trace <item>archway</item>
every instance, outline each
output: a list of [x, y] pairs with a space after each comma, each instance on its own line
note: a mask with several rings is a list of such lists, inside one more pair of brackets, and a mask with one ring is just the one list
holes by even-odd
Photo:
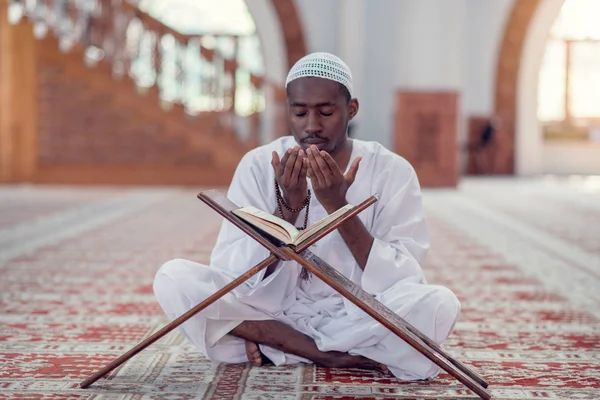
[[497, 138], [497, 152], [493, 169], [498, 174], [513, 174], [515, 170], [515, 145], [517, 110], [517, 97], [519, 74], [523, 49], [530, 24], [541, 2], [547, 0], [531, 0], [529, 1], [515, 1], [507, 22], [498, 58], [496, 77], [495, 104], [495, 114], [502, 119], [502, 125]]
[[556, 19], [565, 0], [541, 0], [536, 8], [535, 13], [529, 25], [524, 42], [522, 54], [519, 66], [519, 74], [517, 82], [516, 105], [515, 136], [515, 172], [520, 175], [534, 175], [542, 172], [543, 140], [540, 123], [537, 116], [538, 98], [538, 85], [540, 69], [551, 27]]
[[307, 53], [302, 25], [295, 5], [293, 0], [246, 0], [247, 6], [256, 24], [257, 33], [261, 40], [266, 69], [275, 82], [283, 83], [288, 69], [299, 59]]
[[292, 67], [294, 63], [307, 53], [305, 37], [299, 15], [293, 0], [271, 0], [272, 3], [277, 13], [283, 30], [283, 34], [285, 41], [287, 54], [288, 68]]
[[566, 0], [531, 0], [529, 1], [515, 1], [505, 31], [498, 60], [495, 101], [495, 113], [504, 120], [504, 124], [498, 136], [498, 161], [495, 166], [497, 173], [525, 175], [531, 175], [548, 172], [547, 162], [544, 161], [544, 153], [548, 146], [544, 143], [542, 126], [538, 119], [538, 85], [540, 70], [550, 32]]
[[263, 141], [268, 141], [287, 132], [286, 127], [283, 89], [287, 72], [295, 62], [307, 53], [303, 30], [299, 15], [293, 0], [246, 0], [247, 7], [255, 22], [257, 33], [261, 41], [267, 81], [268, 85], [265, 95], [266, 108], [262, 118], [263, 131], [261, 135]]

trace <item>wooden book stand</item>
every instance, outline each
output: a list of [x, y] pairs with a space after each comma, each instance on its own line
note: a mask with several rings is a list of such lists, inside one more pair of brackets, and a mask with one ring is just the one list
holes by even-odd
[[372, 196], [355, 207], [349, 212], [338, 218], [315, 233], [295, 248], [288, 246], [277, 246], [259, 233], [253, 227], [231, 212], [239, 207], [215, 190], [198, 193], [198, 198], [270, 251], [271, 255], [182, 315], [83, 381], [79, 387], [86, 388], [134, 356], [141, 351], [173, 330], [263, 269], [280, 260], [287, 261], [293, 260], [334, 289], [403, 340], [462, 383], [483, 399], [488, 400], [492, 395], [486, 390], [488, 383], [481, 377], [444, 351], [434, 342], [328, 264], [308, 250], [310, 246], [377, 201], [376, 197]]

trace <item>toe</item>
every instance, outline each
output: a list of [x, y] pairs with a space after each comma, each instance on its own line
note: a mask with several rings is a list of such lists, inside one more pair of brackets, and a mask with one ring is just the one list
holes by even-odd
[[253, 351], [249, 354], [249, 359], [250, 359], [252, 364], [256, 366], [260, 366], [261, 362], [260, 352], [257, 350]]
[[388, 375], [390, 373], [388, 367], [384, 364], [379, 364], [379, 368], [380, 372], [384, 374], [384, 375]]
[[258, 352], [253, 355], [253, 360], [252, 364], [255, 366], [261, 366], [262, 364], [262, 360], [261, 356], [259, 352]]
[[246, 342], [246, 351], [248, 359], [249, 362], [254, 366], [260, 366], [262, 365], [262, 361], [260, 352], [258, 347], [255, 343], [251, 342]]

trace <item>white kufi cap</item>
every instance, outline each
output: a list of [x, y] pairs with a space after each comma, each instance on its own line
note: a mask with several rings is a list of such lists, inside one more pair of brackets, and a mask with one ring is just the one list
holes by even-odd
[[306, 55], [294, 64], [287, 77], [285, 86], [287, 87], [289, 83], [296, 79], [304, 77], [317, 77], [331, 80], [339, 83], [345, 86], [348, 90], [352, 98], [353, 96], [352, 74], [348, 66], [338, 57], [332, 54], [323, 52], [317, 52]]

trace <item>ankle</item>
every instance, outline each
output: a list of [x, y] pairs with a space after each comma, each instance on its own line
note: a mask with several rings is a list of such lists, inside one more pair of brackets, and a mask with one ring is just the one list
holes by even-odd
[[320, 352], [318, 360], [313, 360], [318, 364], [327, 368], [339, 368], [344, 366], [346, 358], [349, 354], [336, 351], [330, 351], [328, 352]]

